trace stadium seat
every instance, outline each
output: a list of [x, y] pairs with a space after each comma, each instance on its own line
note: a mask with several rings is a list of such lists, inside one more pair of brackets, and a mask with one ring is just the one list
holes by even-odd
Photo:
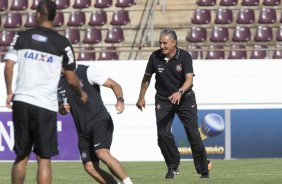
[[10, 8], [12, 10], [26, 10], [28, 7], [28, 0], [13, 0], [11, 5]]
[[281, 13], [279, 23], [282, 23], [282, 10]]
[[96, 56], [95, 51], [93, 47], [81, 47], [81, 48], [78, 54], [77, 61], [94, 61], [96, 60]]
[[225, 57], [224, 51], [224, 47], [221, 45], [210, 45], [209, 50], [207, 52], [206, 59], [224, 59]]
[[126, 8], [130, 7], [134, 5], [134, 0], [117, 0], [115, 6], [121, 8]]
[[229, 52], [228, 57], [228, 59], [246, 59], [247, 57], [247, 51], [244, 49], [246, 49], [244, 45], [232, 45]]
[[258, 6], [259, 4], [259, 0], [242, 0], [241, 5], [246, 6]]
[[41, 0], [32, 0], [32, 4], [30, 8], [32, 10], [36, 10], [38, 5]]
[[281, 1], [282, 0], [263, 0], [262, 3], [264, 6], [276, 6], [280, 5]]
[[206, 9], [196, 9], [194, 12], [192, 19], [191, 17], [191, 22], [194, 24], [209, 24], [211, 21], [211, 11]]
[[228, 9], [223, 9], [221, 8], [216, 11], [215, 19], [214, 23], [217, 24], [229, 24], [233, 22], [233, 15], [232, 10]]
[[59, 9], [66, 9], [70, 7], [70, 0], [57, 0], [55, 1], [56, 5], [56, 8]]
[[87, 8], [91, 6], [91, 0], [75, 0], [73, 6], [73, 8], [78, 9], [82, 9]]
[[238, 0], [220, 0], [220, 1], [219, 5], [222, 6], [236, 6], [238, 2]]
[[212, 42], [225, 42], [229, 40], [229, 35], [228, 28], [224, 27], [216, 27], [218, 26], [214, 27], [213, 26], [211, 35], [210, 40]]
[[261, 42], [267, 42], [272, 40], [273, 38], [272, 28], [270, 27], [262, 26], [258, 26], [260, 27], [257, 27], [254, 39], [254, 41]]
[[278, 44], [273, 52], [272, 59], [282, 59], [282, 45], [280, 44]]
[[36, 27], [37, 26], [36, 17], [36, 13], [32, 12], [29, 12], [27, 17], [26, 22], [24, 25], [26, 27]]
[[255, 21], [255, 13], [253, 9], [243, 9], [245, 8], [239, 10], [236, 22], [239, 24], [253, 24]]
[[282, 27], [281, 25], [278, 29], [277, 27], [276, 41], [282, 42]]
[[57, 13], [54, 21], [53, 22], [53, 26], [56, 27], [60, 27], [64, 25], [64, 13], [62, 12], [57, 11]]
[[198, 0], [197, 3], [198, 6], [214, 6], [216, 4], [216, 0]]
[[112, 6], [113, 2], [112, 0], [96, 0], [94, 4], [94, 7], [97, 8], [108, 8]]
[[247, 42], [251, 40], [251, 31], [249, 27], [246, 27], [236, 26], [234, 29], [232, 37], [232, 41], [237, 42]]
[[206, 28], [200, 27], [192, 27], [189, 33], [187, 34], [186, 39], [189, 42], [202, 42], [206, 41], [207, 37], [207, 32]]
[[128, 24], [130, 21], [129, 12], [125, 10], [117, 10], [113, 12], [112, 17], [110, 24], [113, 25], [121, 26], [124, 25]]
[[100, 52], [98, 60], [119, 60], [119, 57], [117, 52], [116, 47], [105, 47], [103, 48], [102, 48], [101, 52]]
[[196, 45], [191, 45], [189, 44], [187, 48], [187, 50], [190, 54], [193, 60], [194, 59], [201, 59], [202, 57], [202, 53], [200, 49], [201, 49], [201, 47]]
[[277, 18], [275, 9], [271, 8], [262, 8], [260, 11], [258, 22], [258, 23], [263, 24], [272, 24], [276, 22]]
[[83, 38], [83, 43], [92, 44], [100, 43], [102, 39], [102, 35], [101, 30], [93, 27], [89, 27], [91, 28], [87, 28], [85, 31], [84, 40]]
[[7, 15], [5, 24], [2, 26], [5, 28], [18, 28], [22, 26], [22, 15], [20, 13], [16, 12], [12, 12], [14, 11], [11, 12], [7, 14], [9, 15]]
[[15, 32], [13, 31], [4, 31], [0, 32], [0, 46], [9, 46], [12, 41], [15, 34]]
[[267, 55], [266, 50], [267, 50], [267, 46], [265, 45], [254, 45], [254, 47], [252, 51], [251, 50], [251, 54], [250, 59], [265, 59]]
[[86, 19], [85, 14], [83, 11], [72, 11], [69, 16], [69, 18], [67, 24], [69, 26], [82, 26], [86, 23]]
[[79, 43], [80, 41], [80, 33], [79, 29], [73, 28], [67, 28], [65, 31], [65, 32], [64, 36], [69, 39], [70, 43], [75, 44]]
[[97, 11], [99, 10], [95, 11], [93, 11], [90, 16], [90, 19], [88, 25], [93, 26], [102, 26], [106, 24], [107, 22], [107, 13], [105, 11], [101, 10]]
[[104, 43], [120, 43], [124, 41], [124, 36], [123, 29], [119, 27], [113, 27], [115, 28], [111, 28], [107, 29], [106, 37], [104, 41], [106, 42]]
[[7, 10], [8, 6], [8, 0], [1, 0], [0, 3], [0, 11], [4, 11]]

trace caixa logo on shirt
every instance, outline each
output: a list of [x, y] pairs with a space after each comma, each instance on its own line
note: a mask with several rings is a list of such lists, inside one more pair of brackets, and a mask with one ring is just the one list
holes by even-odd
[[40, 61], [50, 63], [54, 62], [53, 61], [53, 57], [47, 54], [37, 52], [33, 51], [27, 51], [26, 53], [25, 51], [24, 57], [27, 59], [36, 61]]

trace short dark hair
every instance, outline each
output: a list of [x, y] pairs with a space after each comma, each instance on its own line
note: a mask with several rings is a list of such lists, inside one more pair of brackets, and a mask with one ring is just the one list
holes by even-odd
[[165, 29], [161, 31], [160, 35], [170, 35], [171, 38], [177, 42], [177, 36], [175, 31], [171, 29]]
[[53, 21], [55, 19], [56, 13], [56, 5], [54, 1], [48, 0], [41, 0], [38, 5], [37, 8], [37, 12], [42, 15], [42, 16], [46, 18], [45, 19], [49, 21]]

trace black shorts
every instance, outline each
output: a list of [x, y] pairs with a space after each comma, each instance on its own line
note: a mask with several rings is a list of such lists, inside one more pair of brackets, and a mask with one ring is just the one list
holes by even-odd
[[81, 156], [82, 161], [85, 165], [86, 162], [92, 162], [96, 164], [100, 161], [99, 160], [96, 155], [95, 150], [102, 149], [102, 148], [109, 149], [110, 149], [111, 146], [114, 127], [113, 122], [110, 115], [108, 113], [104, 115], [97, 115], [100, 117], [96, 117], [93, 121], [88, 123], [92, 123], [91, 130], [88, 131], [90, 132], [84, 133], [80, 133], [79, 138], [79, 148]]
[[29, 155], [32, 150], [37, 155], [43, 158], [49, 158], [54, 155], [58, 154], [57, 129], [57, 113], [55, 112], [20, 101], [13, 101], [13, 111], [12, 111], [14, 130], [14, 136], [15, 142], [14, 147], [17, 157], [24, 157]]

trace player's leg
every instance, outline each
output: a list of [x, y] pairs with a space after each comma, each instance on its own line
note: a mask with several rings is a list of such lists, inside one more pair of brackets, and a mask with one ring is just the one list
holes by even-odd
[[11, 177], [12, 175], [12, 184], [20, 184], [24, 183], [24, 181], [26, 173], [26, 167], [28, 160], [28, 156], [25, 157], [20, 159], [17, 158], [13, 165], [12, 170]]
[[92, 140], [88, 137], [85, 137], [85, 133], [84, 136], [79, 136], [79, 147], [81, 158], [82, 161], [84, 166], [84, 170], [94, 179], [99, 183], [102, 184], [116, 184], [116, 182], [113, 176], [99, 168], [99, 160], [97, 157], [93, 148], [94, 147], [89, 145], [93, 145], [93, 144]]
[[157, 122], [157, 128], [158, 144], [162, 154], [165, 160], [168, 170], [165, 177], [167, 179], [172, 179], [172, 178], [179, 173], [178, 167], [180, 163], [180, 154], [176, 145], [174, 137], [171, 131], [171, 128], [173, 120], [175, 113], [164, 108], [165, 104], [159, 103], [157, 103], [156, 106], [156, 110], [155, 110]]
[[128, 176], [125, 171], [121, 164], [116, 158], [112, 156], [109, 149], [102, 148], [95, 151], [98, 158], [108, 167], [112, 174], [116, 176], [120, 181], [124, 181]]
[[99, 117], [93, 125], [92, 129], [93, 143], [96, 155], [100, 161], [101, 160], [104, 164], [106, 164], [109, 169], [114, 176], [115, 176], [121, 181], [126, 184], [132, 184], [132, 182], [130, 178], [129, 178], [121, 164], [116, 158], [111, 155], [110, 151], [110, 147], [112, 142], [112, 138], [114, 127], [113, 122], [108, 112], [105, 112], [104, 114]]
[[38, 166], [37, 175], [37, 183], [44, 184], [51, 184], [52, 182], [52, 177], [51, 166], [51, 162], [49, 158], [42, 158], [38, 156], [37, 157]]
[[198, 114], [197, 106], [195, 98], [195, 95], [191, 94], [186, 94], [185, 99], [185, 100], [179, 108], [177, 112], [178, 115], [184, 127], [186, 134], [186, 135], [191, 146], [194, 162], [195, 167], [198, 174], [204, 175], [208, 176], [209, 173], [208, 168], [207, 158], [205, 148], [198, 129], [198, 117], [197, 112]]
[[37, 174], [37, 179], [38, 183], [49, 184], [53, 181], [52, 180], [51, 157], [58, 154], [57, 130], [57, 114], [55, 111], [51, 111], [46, 109], [35, 106], [32, 106], [29, 108], [32, 113], [32, 120], [30, 124], [30, 129], [32, 130], [32, 134], [34, 143], [34, 152], [37, 156], [38, 165]]
[[24, 181], [26, 173], [26, 166], [28, 161], [32, 146], [32, 142], [30, 137], [30, 133], [28, 128], [29, 126], [28, 105], [29, 104], [18, 101], [14, 101], [13, 104], [13, 109], [12, 114], [13, 118], [14, 134], [14, 150], [16, 154], [16, 158], [11, 171], [11, 176], [12, 182], [13, 184], [24, 183]]

